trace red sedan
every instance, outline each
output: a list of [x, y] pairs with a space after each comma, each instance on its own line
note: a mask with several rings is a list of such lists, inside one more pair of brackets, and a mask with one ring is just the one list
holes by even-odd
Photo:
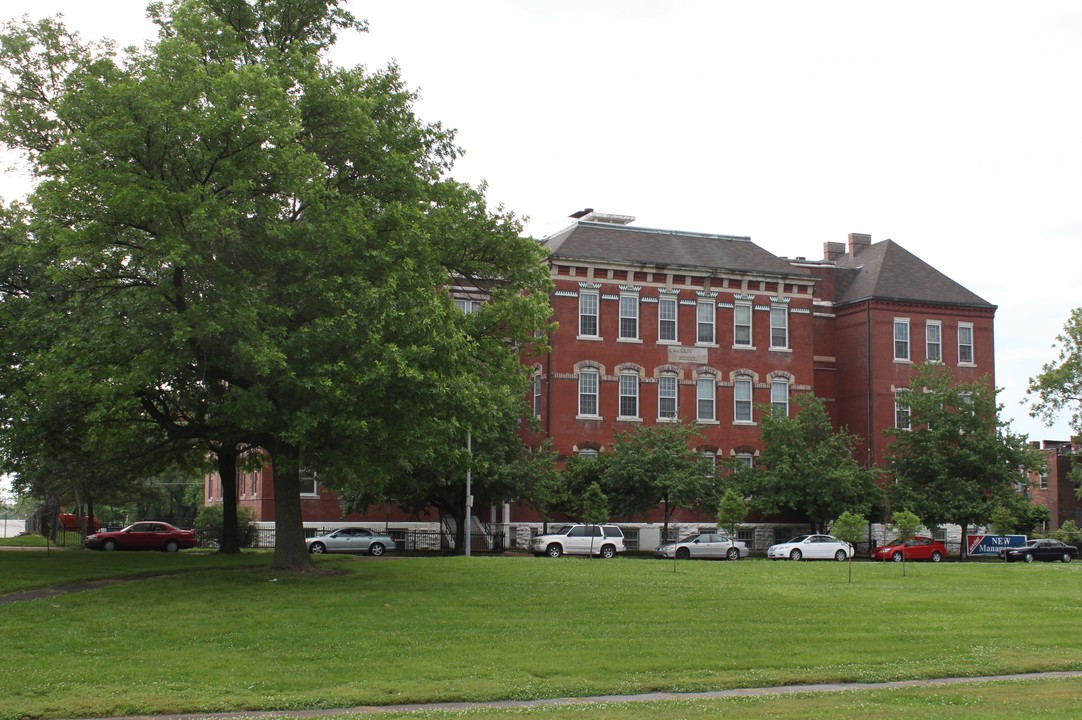
[[898, 541], [876, 548], [871, 555], [874, 560], [890, 560], [896, 562], [918, 560], [929, 560], [933, 562], [940, 562], [946, 555], [946, 549], [942, 542], [923, 536], [916, 536], [902, 543]]
[[183, 530], [165, 522], [155, 521], [136, 522], [123, 530], [100, 532], [87, 536], [84, 546], [89, 549], [109, 551], [118, 550], [156, 550], [170, 552], [175, 552], [182, 549], [195, 547], [198, 542], [194, 530]]

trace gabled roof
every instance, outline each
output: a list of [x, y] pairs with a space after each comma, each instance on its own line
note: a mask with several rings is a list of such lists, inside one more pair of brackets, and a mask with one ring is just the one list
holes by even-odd
[[840, 271], [838, 276], [836, 304], [840, 306], [870, 299], [879, 299], [942, 305], [995, 308], [994, 306], [937, 270], [890, 239], [867, 246], [855, 256], [845, 255], [836, 259]]
[[565, 229], [543, 240], [541, 244], [551, 250], [554, 259], [569, 259], [659, 267], [683, 268], [702, 271], [723, 271], [806, 278], [807, 274], [794, 267], [786, 260], [774, 255], [751, 242], [750, 238], [652, 229], [598, 222], [579, 221]]

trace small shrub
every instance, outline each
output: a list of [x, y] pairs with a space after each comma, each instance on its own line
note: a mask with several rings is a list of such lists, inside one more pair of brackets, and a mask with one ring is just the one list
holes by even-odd
[[[200, 541], [206, 546], [221, 546], [223, 534], [223, 507], [220, 502], [202, 507], [195, 521], [195, 528]], [[246, 506], [238, 506], [237, 511], [238, 530], [241, 547], [250, 547], [254, 544], [257, 533], [257, 529], [254, 512]]]

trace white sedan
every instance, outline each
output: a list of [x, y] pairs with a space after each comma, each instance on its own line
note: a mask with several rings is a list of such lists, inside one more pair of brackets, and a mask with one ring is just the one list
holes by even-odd
[[655, 557], [662, 558], [691, 559], [723, 559], [736, 560], [747, 557], [749, 553], [746, 543], [739, 541], [731, 541], [727, 535], [704, 533], [690, 536], [676, 543], [672, 543], [660, 546], [655, 549]]
[[841, 541], [829, 535], [812, 534], [797, 536], [783, 543], [776, 544], [770, 547], [767, 552], [767, 557], [774, 560], [785, 559], [797, 560], [806, 559], [831, 559], [843, 561], [854, 555], [854, 549], [851, 544]]

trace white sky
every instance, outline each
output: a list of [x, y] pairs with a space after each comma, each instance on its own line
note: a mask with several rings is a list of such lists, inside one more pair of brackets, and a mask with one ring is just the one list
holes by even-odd
[[[459, 129], [458, 142], [467, 152], [453, 174], [472, 184], [487, 179], [489, 202], [528, 217], [527, 231], [539, 238], [567, 226], [569, 214], [585, 207], [637, 217], [636, 225], [747, 236], [762, 247], [781, 256], [821, 258], [824, 241], [845, 241], [849, 232], [871, 233], [874, 241], [890, 238], [996, 306], [996, 382], [1013, 430], [1037, 439], [1067, 439], [1066, 418], [1047, 429], [1022, 407], [1027, 380], [1056, 355], [1051, 348], [1071, 309], [1082, 305], [1082, 4], [1068, 1], [1024, 3], [993, 0], [903, 3], [774, 1], [648, 0], [350, 0], [355, 15], [370, 20], [369, 34], [341, 38], [334, 56], [339, 64], [381, 67], [396, 59], [410, 88], [420, 89], [419, 116]], [[3, 0], [0, 17], [63, 15], [88, 40], [107, 36], [127, 45], [153, 36], [140, 0]], [[26, 175], [0, 176], [0, 196], [11, 199], [23, 193]]]

